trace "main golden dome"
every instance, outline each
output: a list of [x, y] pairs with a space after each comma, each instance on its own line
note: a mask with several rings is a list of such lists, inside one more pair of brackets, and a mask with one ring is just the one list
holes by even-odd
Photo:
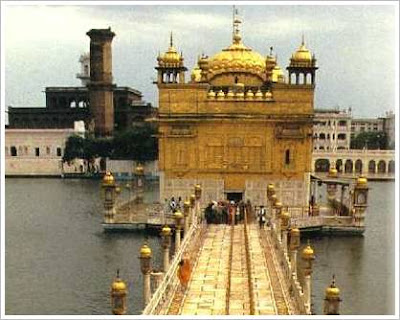
[[263, 78], [266, 66], [265, 57], [246, 46], [241, 42], [242, 38], [240, 34], [239, 25], [241, 22], [239, 18], [235, 16], [234, 22], [233, 43], [229, 46], [209, 59], [208, 66], [208, 71], [212, 76], [223, 73], [239, 72], [255, 74]]
[[260, 54], [245, 46], [243, 43], [239, 42], [240, 43], [234, 43], [212, 57], [209, 62], [209, 72], [216, 74], [226, 72], [248, 72], [257, 74], [261, 74], [265, 72], [265, 58]]

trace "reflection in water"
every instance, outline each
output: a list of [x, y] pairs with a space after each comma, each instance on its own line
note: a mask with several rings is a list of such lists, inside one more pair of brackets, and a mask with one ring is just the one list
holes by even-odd
[[[102, 216], [99, 181], [82, 180], [34, 179], [6, 179], [6, 232], [5, 239], [6, 251], [5, 314], [111, 314], [109, 289], [118, 267], [121, 277], [128, 285], [128, 314], [140, 314], [142, 307], [142, 277], [139, 264], [138, 253], [145, 237], [145, 233], [104, 233], [101, 226]], [[313, 299], [315, 312], [321, 314], [325, 287], [329, 285], [332, 273], [336, 273], [337, 283], [341, 290], [343, 301], [341, 305], [342, 314], [389, 314], [394, 312], [394, 242], [394, 183], [370, 183], [371, 187], [369, 207], [366, 220], [367, 230], [364, 237], [324, 237], [311, 239], [317, 258], [314, 265], [313, 284]], [[148, 240], [154, 254], [153, 267], [161, 267], [161, 245], [158, 236], [149, 236]], [[157, 191], [148, 191], [145, 196], [149, 201], [157, 199]], [[373, 289], [374, 295], [368, 294]]]

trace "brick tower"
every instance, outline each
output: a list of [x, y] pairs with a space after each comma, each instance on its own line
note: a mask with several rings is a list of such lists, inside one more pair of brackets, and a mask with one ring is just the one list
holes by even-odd
[[96, 136], [109, 136], [113, 135], [114, 119], [113, 92], [114, 85], [112, 83], [112, 56], [111, 43], [115, 34], [110, 28], [106, 29], [91, 29], [87, 34], [90, 38], [90, 81], [88, 85], [89, 91], [89, 96], [90, 108], [94, 122], [94, 132]]

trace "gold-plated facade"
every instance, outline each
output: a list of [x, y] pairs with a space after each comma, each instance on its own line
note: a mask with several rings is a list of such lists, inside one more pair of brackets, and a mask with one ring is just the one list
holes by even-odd
[[[172, 80], [164, 75], [182, 74], [185, 68], [176, 55], [174, 63], [161, 65], [161, 61], [165, 61], [165, 55], [159, 57], [157, 69], [159, 73], [157, 84], [159, 92], [159, 114], [157, 120], [159, 127], [159, 159], [161, 198], [176, 195], [177, 189], [175, 181], [187, 181], [191, 183], [201, 181], [212, 182], [207, 185], [207, 195], [213, 195], [215, 200], [221, 187], [223, 193], [240, 192], [251, 198], [251, 191], [248, 185], [255, 181], [296, 181], [304, 184], [306, 189], [306, 173], [311, 172], [312, 131], [314, 84], [292, 84], [285, 82], [283, 71], [277, 66], [275, 57], [270, 56], [266, 57], [244, 45], [240, 31], [240, 19], [235, 18], [232, 44], [211, 57], [203, 55], [199, 58], [189, 83], [178, 80]], [[307, 67], [301, 66], [304, 72], [316, 71]]]

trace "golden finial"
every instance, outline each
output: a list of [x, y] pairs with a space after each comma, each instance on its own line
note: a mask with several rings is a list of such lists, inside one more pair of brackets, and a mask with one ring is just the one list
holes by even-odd
[[303, 47], [305, 44], [304, 37], [304, 33], [302, 33], [302, 43], [301, 43]]
[[170, 35], [170, 47], [173, 47], [173, 34], [171, 30]]
[[241, 40], [241, 38], [239, 26], [241, 22], [240, 18], [238, 16], [238, 10], [234, 5], [233, 7], [233, 43], [235, 44], [239, 44]]

